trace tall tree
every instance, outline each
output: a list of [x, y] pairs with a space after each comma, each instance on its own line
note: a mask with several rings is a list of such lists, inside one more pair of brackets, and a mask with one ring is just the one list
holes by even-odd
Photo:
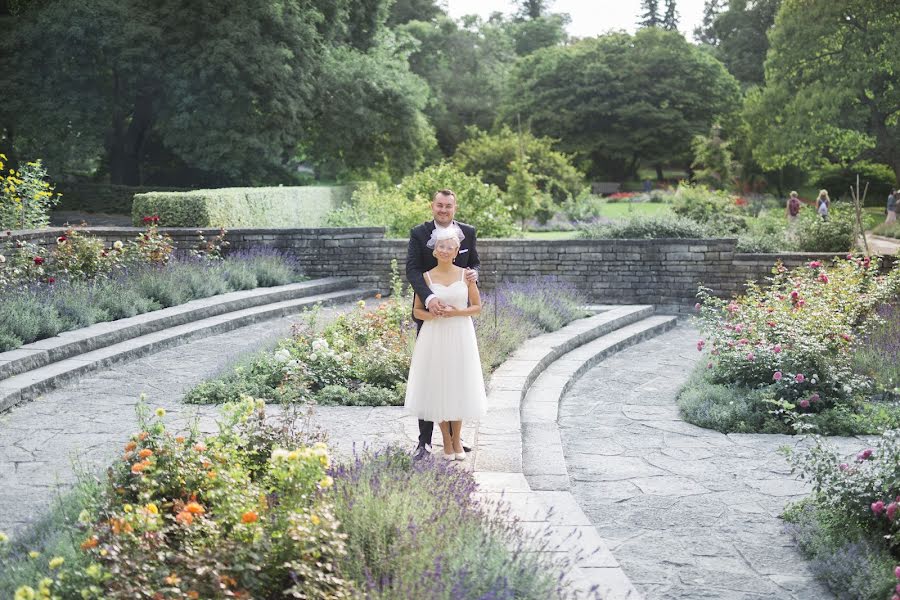
[[568, 39], [566, 27], [570, 21], [570, 15], [563, 13], [553, 13], [526, 20], [514, 20], [508, 23], [507, 30], [513, 41], [515, 52], [518, 56], [525, 56], [543, 48], [564, 44]]
[[900, 4], [880, 0], [784, 0], [770, 36], [771, 46], [766, 63], [766, 88], [749, 96], [747, 113], [755, 136], [754, 155], [765, 168], [777, 168], [787, 165], [810, 167], [826, 162], [847, 164], [861, 158], [889, 164], [900, 181], [900, 87], [896, 83], [896, 74], [900, 72], [900, 54], [896, 50], [896, 38], [900, 25]]
[[411, 22], [399, 28], [400, 34], [411, 38], [415, 47], [409, 58], [411, 70], [427, 81], [432, 92], [432, 96], [425, 110], [435, 129], [441, 151], [447, 156], [451, 155], [459, 143], [466, 138], [466, 127], [472, 125], [482, 129], [489, 129], [495, 121], [510, 67], [515, 59], [512, 40], [503, 21], [492, 20], [485, 22], [475, 16], [456, 22], [448, 18], [440, 17], [431, 23]]
[[549, 6], [553, 4], [554, 0], [515, 0], [515, 4], [519, 7], [516, 13], [516, 18], [522, 20], [534, 20], [544, 16], [547, 14]]
[[672, 31], [677, 31], [679, 17], [676, 5], [676, 0], [665, 0], [665, 13], [662, 22], [662, 27], [667, 30]]
[[642, 161], [657, 166], [673, 162], [689, 166], [692, 157], [690, 143], [694, 135], [706, 133], [718, 115], [725, 115], [722, 120], [726, 127], [739, 105], [739, 86], [716, 59], [686, 41], [681, 34], [648, 27], [633, 35], [615, 33], [580, 41], [569, 46], [545, 49], [521, 60], [514, 72], [503, 112], [503, 117], [511, 123], [518, 114], [524, 123], [529, 121], [534, 134], [559, 139], [560, 150], [574, 155], [591, 177], [610, 177], [620, 180], [634, 174]]
[[641, 8], [642, 12], [640, 16], [639, 26], [644, 28], [649, 27], [657, 27], [661, 25], [662, 21], [659, 15], [659, 7], [658, 0], [641, 0]]
[[707, 26], [707, 13], [704, 14], [704, 25], [701, 31], [702, 38], [715, 47], [715, 54], [726, 66], [733, 75], [746, 87], [753, 85], [762, 85], [764, 81], [764, 64], [769, 46], [768, 34], [772, 27], [782, 0], [730, 0], [726, 9], [715, 14]]
[[701, 24], [694, 29], [693, 34], [695, 40], [699, 43], [711, 46], [717, 46], [719, 40], [714, 28], [714, 22], [720, 12], [722, 11], [727, 0], [705, 0], [704, 5], [703, 16]]
[[391, 29], [397, 26], [412, 21], [430, 21], [442, 15], [447, 16], [438, 0], [395, 0], [391, 6], [387, 24]]

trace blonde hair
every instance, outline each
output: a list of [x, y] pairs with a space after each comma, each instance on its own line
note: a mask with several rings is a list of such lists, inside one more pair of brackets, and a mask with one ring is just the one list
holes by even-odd
[[824, 196], [826, 200], [830, 201], [827, 190], [822, 188], [819, 192], [818, 198], [820, 199]]
[[798, 197], [798, 192], [796, 191], [791, 191], [790, 193], [790, 197]]

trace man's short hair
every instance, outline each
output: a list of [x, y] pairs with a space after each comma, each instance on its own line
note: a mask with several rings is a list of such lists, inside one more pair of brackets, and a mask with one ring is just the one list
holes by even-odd
[[436, 200], [439, 195], [449, 196], [453, 197], [454, 201], [456, 201], [456, 194], [451, 189], [447, 188], [439, 190], [433, 195], [432, 202]]

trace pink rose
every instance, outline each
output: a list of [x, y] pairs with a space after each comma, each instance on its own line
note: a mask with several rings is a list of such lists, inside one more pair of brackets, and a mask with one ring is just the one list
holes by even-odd
[[698, 351], [702, 351], [705, 345], [705, 341], [702, 339], [701, 339], [697, 342], [696, 346]]
[[885, 511], [887, 517], [890, 521], [894, 521], [895, 516], [898, 506], [896, 502], [891, 502], [893, 503], [888, 504]]
[[821, 266], [821, 262], [817, 260], [809, 263], [808, 266], [811, 268], [817, 268]]
[[746, 338], [742, 338], [737, 342], [741, 345], [745, 345], [749, 343], [749, 340]]
[[809, 401], [806, 399], [804, 399], [799, 402], [799, 406], [802, 408], [808, 408], [810, 405]]
[[857, 455], [858, 460], [865, 460], [869, 459], [872, 455], [874, 451], [870, 448], [864, 450]]
[[820, 400], [821, 399], [819, 394], [818, 393], [814, 393], [809, 397], [809, 401], [812, 402], [816, 402]]
[[707, 369], [712, 369], [713, 367], [713, 363], [711, 362], [710, 361], [707, 365]]
[[847, 463], [841, 463], [839, 466], [839, 470], [844, 471], [848, 470], [849, 468], [849, 464]]
[[749, 353], [748, 353], [746, 357], [748, 361], [752, 361], [751, 362], [755, 360], [755, 357], [753, 353], [751, 352]]
[[775, 327], [776, 325], [777, 324], [773, 321], [767, 321], [767, 325], [771, 327]]
[[799, 297], [799, 293], [795, 290], [794, 290], [790, 293], [790, 297], [795, 300]]
[[823, 283], [827, 283], [829, 282], [829, 278], [828, 277], [825, 273], [821, 273], [818, 278], [819, 281]]
[[884, 508], [884, 502], [880, 500], [871, 504], [871, 509], [874, 514], [879, 515], [883, 512]]
[[896, 566], [895, 569], [894, 573], [896, 578], [900, 579], [900, 566]]
[[805, 380], [805, 376], [801, 373], [799, 373], [795, 375], [795, 381], [798, 383], [803, 383]]
[[776, 354], [781, 352], [782, 350], [782, 348], [780, 344], [776, 344], [773, 348], [773, 352], [776, 353]]
[[781, 380], [783, 376], [781, 371], [776, 371], [773, 376], [773, 378], [775, 381], [779, 381]]
[[740, 333], [743, 331], [743, 325], [741, 324], [737, 324], [734, 328], [735, 332]]

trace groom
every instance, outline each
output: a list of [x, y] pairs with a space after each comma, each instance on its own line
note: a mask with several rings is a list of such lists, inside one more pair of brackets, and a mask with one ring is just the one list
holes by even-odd
[[[437, 266], [437, 262], [430, 250], [426, 245], [435, 229], [448, 227], [455, 222], [466, 237], [462, 241], [454, 264], [465, 269], [467, 280], [477, 282], [480, 263], [476, 248], [476, 235], [474, 227], [454, 221], [457, 204], [455, 193], [449, 189], [442, 189], [434, 194], [431, 204], [433, 220], [421, 224], [411, 229], [406, 262], [406, 276], [416, 295], [423, 299], [426, 309], [437, 316], [442, 316], [447, 307], [431, 291], [424, 278], [424, 273]], [[420, 420], [418, 445], [415, 454], [416, 458], [420, 458], [431, 451], [431, 444], [434, 422]], [[417, 328], [421, 328], [422, 322], [416, 320]], [[464, 447], [465, 452], [469, 452], [470, 448]]]

